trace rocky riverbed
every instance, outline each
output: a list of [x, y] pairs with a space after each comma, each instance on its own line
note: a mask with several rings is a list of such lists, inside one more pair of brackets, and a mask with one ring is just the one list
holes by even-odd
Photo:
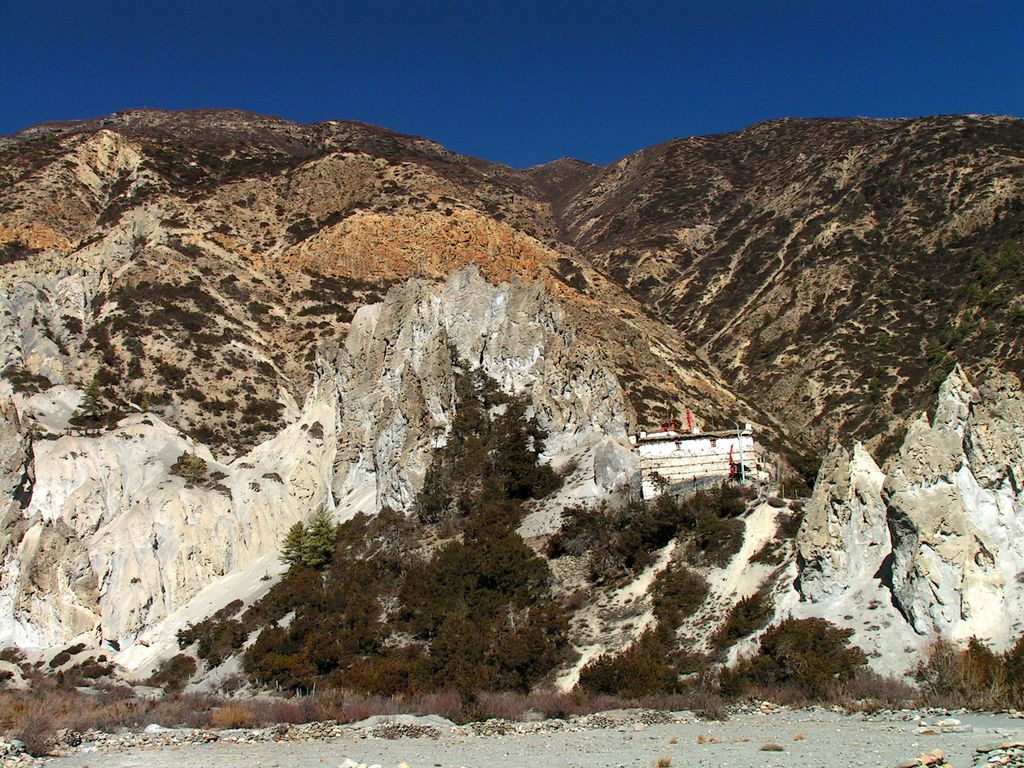
[[322, 723], [224, 731], [162, 728], [155, 724], [141, 732], [63, 734], [59, 755], [40, 761], [24, 755], [8, 755], [4, 767], [40, 764], [57, 768], [182, 768], [216, 765], [220, 768], [290, 768], [294, 766], [446, 768], [561, 766], [567, 768], [619, 768], [649, 766], [817, 767], [822, 766], [950, 766], [966, 768], [991, 765], [1024, 766], [1024, 721], [1019, 713], [994, 714], [912, 710], [850, 715], [822, 708], [786, 710], [766, 705], [741, 711], [725, 721], [705, 721], [688, 712], [670, 713], [642, 710], [617, 711], [558, 720], [519, 722], [495, 720], [458, 726], [440, 717], [377, 717], [354, 724]]

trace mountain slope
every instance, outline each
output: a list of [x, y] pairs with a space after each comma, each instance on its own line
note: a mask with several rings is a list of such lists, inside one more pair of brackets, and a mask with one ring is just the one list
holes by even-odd
[[670, 141], [619, 160], [576, 192], [558, 214], [574, 246], [594, 264], [700, 347], [736, 390], [746, 392], [796, 432], [808, 432], [820, 441], [837, 431], [865, 437], [892, 427], [930, 397], [931, 389], [949, 370], [952, 354], [971, 366], [994, 362], [1021, 370], [1024, 271], [1019, 247], [1024, 237], [1024, 121], [995, 117], [956, 116], [908, 120], [784, 120], [759, 124], [735, 133]]
[[[971, 370], [990, 365], [1019, 371], [1024, 293], [1024, 122], [1007, 118], [955, 117], [914, 120], [783, 120], [732, 134], [668, 141], [601, 169], [566, 158], [522, 171], [451, 153], [433, 142], [351, 122], [305, 125], [233, 111], [162, 112], [139, 110], [90, 121], [41, 125], [0, 141], [0, 480], [6, 490], [0, 516], [0, 636], [25, 644], [54, 645], [79, 637], [121, 645], [120, 661], [137, 668], [157, 659], [182, 626], [220, 608], [240, 582], [273, 572], [283, 532], [322, 505], [340, 519], [386, 507], [410, 513], [438, 449], [452, 438], [453, 368], [475, 364], [524, 401], [548, 437], [545, 459], [566, 476], [563, 488], [525, 508], [520, 531], [538, 551], [577, 502], [628, 500], [637, 462], [626, 433], [689, 410], [702, 425], [752, 421], [775, 460], [815, 472], [806, 455], [837, 436], [864, 438], [879, 459], [898, 445], [957, 356]], [[707, 634], [727, 621], [737, 600], [795, 597], [794, 513], [764, 503], [754, 509], [626, 509], [597, 552], [630, 558], [628, 582], [610, 584], [572, 621], [582, 656], [560, 679], [569, 686], [596, 654], [624, 649], [652, 619], [650, 589], [673, 558], [699, 562], [709, 598], [672, 637], [719, 654], [729, 650]], [[552, 569], [566, 595], [588, 585], [571, 556]], [[579, 509], [566, 516], [567, 528], [602, 527], [601, 519]], [[848, 535], [882, 541], [881, 529]], [[866, 471], [872, 489], [881, 472]]]
[[[518, 277], [541, 281], [603, 344], [616, 362], [635, 408], [716, 410], [738, 419], [756, 410], [740, 403], [675, 332], [652, 319], [638, 303], [556, 239], [556, 226], [540, 189], [557, 190], [563, 175], [574, 182], [594, 171], [589, 167], [530, 174], [455, 155], [430, 142], [358, 124], [333, 122], [307, 126], [235, 112], [166, 113], [139, 110], [99, 120], [31, 129], [6, 142], [0, 161], [9, 182], [0, 193], [0, 231], [5, 255], [6, 335], [0, 366], [28, 387], [53, 383], [98, 381], [107, 399], [121, 409], [155, 409], [162, 417], [228, 457], [253, 446], [288, 422], [309, 388], [316, 344], [343, 336], [357, 307], [379, 301], [389, 287], [411, 276], [442, 280], [452, 271], [474, 262], [492, 281]], [[667, 361], [651, 347], [675, 350]], [[651, 372], [644, 381], [634, 377], [640, 368]]]

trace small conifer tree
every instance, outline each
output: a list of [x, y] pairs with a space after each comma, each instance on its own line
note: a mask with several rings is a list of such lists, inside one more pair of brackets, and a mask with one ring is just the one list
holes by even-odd
[[306, 532], [305, 527], [302, 522], [296, 522], [287, 532], [282, 548], [280, 559], [290, 567], [294, 567], [302, 562], [302, 553]]
[[85, 392], [79, 409], [81, 414], [85, 417], [91, 420], [99, 420], [105, 413], [102, 402], [102, 398], [100, 388], [97, 379], [94, 377]]
[[194, 453], [190, 453], [185, 451], [171, 468], [171, 472], [183, 478], [188, 486], [192, 486], [200, 484], [204, 482], [208, 479], [209, 470], [206, 461]]
[[312, 516], [302, 538], [301, 555], [302, 564], [315, 569], [320, 569], [330, 562], [336, 544], [337, 530], [325, 508], [321, 504]]

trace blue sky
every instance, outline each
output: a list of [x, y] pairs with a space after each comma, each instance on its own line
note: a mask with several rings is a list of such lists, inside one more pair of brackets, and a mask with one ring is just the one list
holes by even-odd
[[786, 116], [904, 116], [964, 112], [1024, 115], [1024, 2], [963, 2], [896, 0], [885, 2], [782, 2], [531, 2], [281, 2], [228, 0], [144, 2], [0, 0], [0, 134], [46, 120], [91, 117], [130, 107], [235, 107], [297, 120], [354, 119], [432, 138], [459, 152], [523, 167], [567, 155], [602, 164], [667, 138], [738, 129], [755, 121]]

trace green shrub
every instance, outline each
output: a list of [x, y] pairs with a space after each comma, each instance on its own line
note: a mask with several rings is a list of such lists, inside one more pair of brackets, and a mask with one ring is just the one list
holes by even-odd
[[603, 694], [637, 698], [648, 695], [673, 693], [677, 688], [678, 674], [671, 664], [669, 650], [657, 633], [649, 632], [639, 638], [631, 647], [616, 655], [601, 656], [585, 665], [580, 672], [579, 687], [592, 694]]
[[184, 452], [171, 468], [171, 472], [183, 478], [188, 486], [193, 486], [198, 485], [204, 482], [208, 479], [209, 470], [206, 461], [194, 453]]
[[649, 502], [631, 502], [616, 510], [576, 507], [565, 510], [562, 529], [549, 540], [548, 553], [550, 557], [569, 555], [580, 556], [588, 553], [589, 580], [596, 583], [613, 580], [636, 572], [652, 563], [656, 552], [677, 538], [682, 538], [687, 559], [693, 564], [723, 565], [742, 545], [743, 523], [733, 518], [746, 508], [742, 489], [725, 484], [718, 488], [679, 498], [664, 494]]
[[700, 607], [708, 592], [708, 583], [701, 575], [680, 565], [671, 565], [658, 575], [653, 585], [652, 594], [654, 615], [658, 620], [659, 629], [674, 630]]
[[811, 699], [822, 700], [832, 693], [836, 685], [852, 679], [868, 660], [862, 650], [848, 645], [852, 630], [837, 627], [821, 618], [788, 619], [769, 629], [762, 635], [758, 654], [752, 658], [741, 661], [734, 669], [723, 672], [721, 682], [723, 692], [735, 696], [754, 686], [769, 689], [782, 686], [795, 686]]
[[146, 681], [148, 685], [160, 687], [168, 691], [177, 691], [185, 686], [197, 670], [196, 661], [190, 656], [186, 654], [177, 654], [164, 662], [156, 672]]
[[721, 650], [725, 650], [742, 638], [746, 637], [765, 625], [771, 616], [771, 602], [769, 596], [765, 590], [759, 590], [755, 594], [736, 603], [731, 610], [726, 620], [716, 634], [712, 643]]

